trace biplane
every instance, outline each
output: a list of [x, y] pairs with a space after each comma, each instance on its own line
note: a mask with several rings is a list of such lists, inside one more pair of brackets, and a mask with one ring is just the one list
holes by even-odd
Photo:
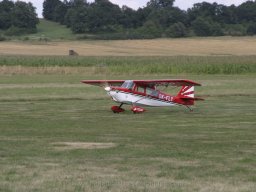
[[[120, 113], [125, 111], [122, 107], [124, 104], [131, 105], [131, 111], [134, 113], [142, 113], [146, 111], [142, 106], [160, 107], [179, 106], [183, 106], [187, 107], [191, 112], [192, 110], [191, 106], [194, 105], [195, 101], [204, 100], [201, 98], [195, 97], [194, 88], [196, 86], [201, 86], [201, 84], [189, 80], [169, 79], [163, 80], [86, 80], [80, 81], [83, 83], [103, 87], [109, 96], [116, 102], [121, 105], [116, 106], [112, 106], [111, 109], [114, 113]], [[166, 88], [170, 86], [175, 87], [181, 87], [178, 92], [175, 96], [165, 93], [159, 89], [161, 87]]]

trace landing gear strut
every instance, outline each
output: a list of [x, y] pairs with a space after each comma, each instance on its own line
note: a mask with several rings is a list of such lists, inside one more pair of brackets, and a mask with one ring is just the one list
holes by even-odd
[[193, 112], [193, 109], [188, 106], [185, 106], [191, 111], [189, 112]]
[[114, 113], [121, 113], [125, 111], [123, 108], [121, 108], [123, 105], [123, 103], [121, 103], [120, 106], [112, 106], [111, 109], [113, 112]]
[[119, 107], [120, 109], [123, 105], [123, 104], [122, 102]]

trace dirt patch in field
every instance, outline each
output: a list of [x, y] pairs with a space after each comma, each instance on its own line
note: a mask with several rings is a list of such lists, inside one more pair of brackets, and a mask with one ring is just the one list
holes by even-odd
[[53, 143], [55, 149], [58, 150], [64, 150], [81, 149], [103, 149], [112, 148], [116, 146], [116, 144], [112, 143], [101, 143], [85, 142], [56, 142], [58, 143]]

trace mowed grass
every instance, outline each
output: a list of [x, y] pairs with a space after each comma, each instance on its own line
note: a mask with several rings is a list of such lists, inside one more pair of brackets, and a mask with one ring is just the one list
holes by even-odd
[[[114, 104], [101, 88], [79, 84], [81, 79], [103, 79], [102, 75], [64, 74], [19, 74], [13, 75], [7, 74], [0, 77], [0, 191], [187, 191], [254, 191], [256, 187], [255, 164], [256, 152], [255, 89], [256, 83], [254, 74], [250, 75], [172, 75], [172, 78], [185, 78], [194, 80], [202, 83], [204, 87], [197, 87], [198, 96], [204, 97], [206, 101], [197, 103], [195, 110], [191, 113], [184, 107], [162, 108], [147, 108], [147, 113], [135, 115], [126, 107], [127, 111], [122, 114], [113, 114], [109, 108]], [[109, 78], [126, 79], [151, 79], [152, 75], [124, 75], [120, 76], [109, 76]], [[85, 145], [92, 143], [111, 147], [86, 149]], [[171, 78], [167, 75], [156, 75], [157, 78]], [[67, 141], [76, 145], [66, 146]]]

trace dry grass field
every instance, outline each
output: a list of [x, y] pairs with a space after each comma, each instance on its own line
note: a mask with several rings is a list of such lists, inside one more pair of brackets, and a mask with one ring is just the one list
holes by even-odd
[[215, 56], [238, 55], [236, 56], [245, 55], [256, 55], [256, 37], [217, 37], [215, 38], [196, 38], [174, 39], [164, 39], [146, 40], [104, 41], [61, 41], [39, 42], [35, 41], [29, 42], [0, 42], [0, 55], [32, 55], [45, 56], [43, 55], [59, 56], [68, 55], [68, 51], [71, 49], [75, 50], [80, 56], [175, 56], [173, 55], [207, 56], [211, 55]]

